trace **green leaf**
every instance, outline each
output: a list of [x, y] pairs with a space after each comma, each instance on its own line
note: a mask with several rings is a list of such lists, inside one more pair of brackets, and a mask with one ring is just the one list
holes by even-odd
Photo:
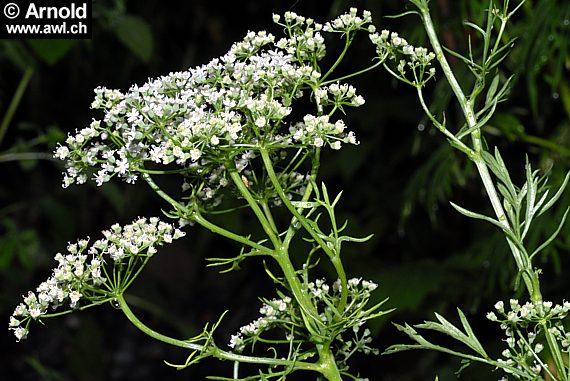
[[568, 208], [567, 208], [558, 226], [554, 233], [541, 245], [533, 252], [530, 256], [531, 259], [550, 244], [557, 236], [562, 228], [566, 220], [570, 207]]
[[498, 221], [490, 217], [477, 213], [473, 212], [461, 207], [458, 205], [452, 202], [450, 202], [451, 206], [455, 209], [460, 213], [466, 216], [471, 218], [483, 220], [489, 222], [505, 231], [505, 226], [504, 226]]
[[553, 204], [559, 199], [566, 187], [570, 178], [570, 172], [568, 172], [562, 184], [554, 196], [545, 204], [537, 215], [538, 216], [542, 215], [545, 212], [552, 207]]
[[457, 311], [459, 315], [462, 325], [469, 338], [472, 345], [472, 349], [473, 349], [478, 353], [484, 357], [488, 357], [486, 353], [481, 344], [476, 337], [465, 316], [463, 312], [458, 308], [457, 307]]
[[31, 47], [41, 60], [45, 62], [49, 65], [53, 65], [59, 61], [70, 51], [73, 46], [77, 44], [79, 40], [73, 40], [69, 39], [63, 40], [32, 40], [27, 41], [28, 45]]
[[152, 32], [148, 23], [143, 19], [139, 17], [130, 15], [122, 15], [115, 20], [114, 29], [119, 40], [133, 53], [144, 62], [148, 62], [152, 54], [153, 44]]
[[485, 106], [490, 105], [494, 100], [495, 95], [498, 88], [499, 83], [500, 79], [500, 75], [498, 73], [493, 79], [490, 86], [486, 96]]

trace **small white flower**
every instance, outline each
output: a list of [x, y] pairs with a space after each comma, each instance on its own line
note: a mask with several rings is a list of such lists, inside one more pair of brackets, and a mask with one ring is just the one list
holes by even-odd
[[503, 301], [498, 301], [494, 306], [497, 311], [501, 313], [505, 312], [504, 311], [504, 305]]
[[18, 342], [26, 338], [28, 333], [28, 330], [22, 327], [16, 327], [18, 328], [14, 329], [14, 335], [15, 335]]
[[74, 308], [75, 308], [78, 302], [82, 296], [82, 294], [76, 290], [73, 290], [69, 295], [69, 296], [71, 303], [71, 307]]

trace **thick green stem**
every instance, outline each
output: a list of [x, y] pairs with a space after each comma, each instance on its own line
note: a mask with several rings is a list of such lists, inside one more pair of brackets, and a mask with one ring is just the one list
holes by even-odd
[[325, 347], [319, 348], [319, 352], [320, 360], [319, 362], [322, 369], [322, 374], [330, 381], [342, 381], [342, 377], [336, 364], [334, 356], [330, 349], [328, 345]]
[[[473, 107], [472, 101], [466, 97], [451, 68], [445, 57], [434, 26], [427, 6], [427, 2], [416, 2], [429, 39], [446, 78], [452, 89], [460, 105], [469, 128], [476, 126], [477, 122]], [[507, 230], [512, 230], [506, 216], [501, 201], [490, 174], [488, 168], [481, 155], [482, 149], [482, 141], [480, 129], [474, 129], [471, 135], [474, 153], [471, 158], [475, 163], [480, 176], [495, 213], [500, 224]], [[541, 301], [542, 297], [540, 291], [538, 277], [532, 267], [530, 260], [511, 242], [507, 239], [511, 251], [519, 271], [522, 275], [523, 279], [532, 301], [537, 302]]]
[[284, 247], [271, 224], [243, 181], [240, 174], [234, 170], [229, 172], [232, 179], [240, 192], [254, 212], [275, 247], [274, 256], [283, 272], [289, 286], [302, 311], [306, 327], [313, 335], [318, 336], [320, 331], [319, 325], [322, 325], [318, 312], [311, 301], [305, 293], [292, 263], [289, 257], [288, 250]]
[[331, 261], [335, 268], [343, 286], [341, 289], [341, 300], [339, 304], [339, 311], [342, 313], [346, 305], [348, 291], [346, 285], [346, 276], [340, 260], [337, 253], [332, 250], [320, 236], [305, 220], [301, 214], [293, 205], [284, 192], [274, 171], [268, 151], [264, 148], [260, 148], [260, 152], [269, 178], [284, 204], [297, 220], [327, 255]]
[[313, 336], [313, 338], [319, 339], [323, 324], [319, 316], [319, 313], [304, 289], [287, 252], [279, 249], [276, 253], [275, 258], [283, 272], [283, 274], [295, 299], [299, 305], [306, 328]]

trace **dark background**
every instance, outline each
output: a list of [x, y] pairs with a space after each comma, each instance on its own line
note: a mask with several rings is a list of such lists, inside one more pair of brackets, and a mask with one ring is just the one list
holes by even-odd
[[[324, 22], [354, 6], [372, 11], [376, 26], [397, 31], [414, 44], [426, 44], [418, 17], [383, 18], [406, 10], [402, 1], [242, 1], [225, 4], [203, 1], [107, 1], [93, 1], [93, 39], [76, 41], [0, 40], [0, 117], [4, 119], [19, 85], [29, 78], [13, 119], [6, 120], [6, 135], [0, 135], [0, 316], [6, 322], [22, 295], [49, 276], [54, 254], [65, 249], [66, 243], [95, 233], [115, 222], [128, 223], [138, 216], [159, 215], [164, 203], [141, 185], [130, 186], [116, 182], [97, 188], [92, 184], [61, 189], [61, 163], [50, 160], [52, 148], [70, 131], [86, 126], [97, 114], [90, 109], [93, 88], [103, 86], [125, 90], [133, 83], [204, 63], [226, 51], [249, 30], [280, 31], [271, 23], [271, 15], [291, 10]], [[338, 212], [350, 221], [349, 232], [357, 237], [374, 233], [374, 238], [366, 244], [347, 246], [344, 256], [349, 275], [372, 279], [380, 284], [376, 298], [391, 297], [386, 306], [398, 308], [389, 318], [372, 324], [376, 345], [380, 350], [407, 340], [388, 321], [416, 323], [433, 317], [435, 311], [456, 322], [455, 306], [463, 309], [491, 353], [500, 354], [499, 329], [483, 317], [497, 300], [511, 298], [515, 270], [503, 237], [492, 226], [457, 215], [448, 204], [449, 200], [477, 211], [491, 213], [473, 165], [451, 150], [441, 136], [425, 120], [413, 91], [378, 69], [352, 81], [366, 100], [365, 106], [347, 113], [347, 123], [358, 135], [361, 145], [324, 154], [321, 177], [333, 192], [345, 190]], [[528, 1], [515, 18], [507, 34], [520, 36], [514, 49], [503, 65], [503, 75], [515, 74], [512, 94], [485, 128], [488, 146], [498, 146], [519, 185], [524, 177], [525, 153], [536, 167], [549, 172], [552, 183], [559, 184], [570, 165], [570, 93], [569, 84], [570, 4], [565, 0]], [[137, 330], [112, 305], [103, 307], [46, 321], [46, 326], [33, 325], [28, 339], [16, 345], [11, 331], [0, 333], [2, 378], [13, 380], [199, 380], [208, 375], [230, 375], [231, 364], [208, 361], [178, 372], [162, 362], [183, 363], [188, 353], [153, 341]], [[229, 308], [229, 312], [216, 337], [220, 344], [257, 314], [259, 296], [274, 297], [262, 264], [250, 259], [239, 272], [222, 275], [204, 265], [206, 256], [233, 256], [239, 248], [196, 227], [186, 239], [163, 249], [129, 293], [129, 301], [147, 324], [174, 337], [189, 337]], [[451, 380], [460, 365], [458, 359], [427, 352], [408, 352], [394, 355], [356, 358], [352, 367], [371, 380], [434, 380]], [[487, 1], [431, 0], [432, 11], [446, 46], [465, 53], [469, 34], [476, 50], [481, 41], [461, 22], [466, 19], [482, 22]], [[545, 298], [559, 302], [569, 298], [569, 281], [563, 269], [568, 265], [570, 234], [567, 227], [540, 259]], [[445, 111], [451, 129], [460, 121], [457, 107], [443, 83], [433, 83], [428, 90], [435, 112]], [[553, 212], [542, 218], [530, 239], [530, 246], [551, 234], [570, 199], [568, 191]], [[364, 33], [341, 69], [366, 67], [373, 52]], [[498, 379], [500, 375], [473, 365], [461, 375], [466, 380]], [[455, 60], [451, 60], [463, 85], [471, 83], [466, 70]], [[243, 216], [237, 215], [223, 221], [230, 226], [241, 226]], [[290, 378], [307, 379], [301, 373]], [[340, 48], [331, 42], [330, 51]]]

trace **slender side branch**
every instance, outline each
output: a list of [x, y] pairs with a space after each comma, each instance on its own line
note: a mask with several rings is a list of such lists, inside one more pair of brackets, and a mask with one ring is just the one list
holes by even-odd
[[148, 173], [143, 173], [142, 177], [155, 192], [169, 203], [177, 210], [181, 210], [188, 218], [215, 233], [240, 243], [251, 247], [259, 251], [268, 255], [272, 254], [273, 250], [242, 236], [227, 230], [207, 220], [196, 210], [192, 211], [188, 210], [188, 208], [175, 200], [163, 191], [154, 181]]
[[137, 316], [133, 313], [122, 294], [118, 294], [116, 299], [121, 309], [130, 322], [141, 331], [151, 337], [157, 340], [173, 346], [199, 351], [207, 350], [210, 356], [225, 360], [242, 362], [247, 363], [261, 364], [292, 367], [297, 370], [306, 370], [315, 371], [323, 373], [318, 364], [299, 361], [259, 357], [236, 354], [222, 350], [216, 347], [207, 348], [203, 345], [184, 340], [175, 339], [155, 331], [140, 321]]

